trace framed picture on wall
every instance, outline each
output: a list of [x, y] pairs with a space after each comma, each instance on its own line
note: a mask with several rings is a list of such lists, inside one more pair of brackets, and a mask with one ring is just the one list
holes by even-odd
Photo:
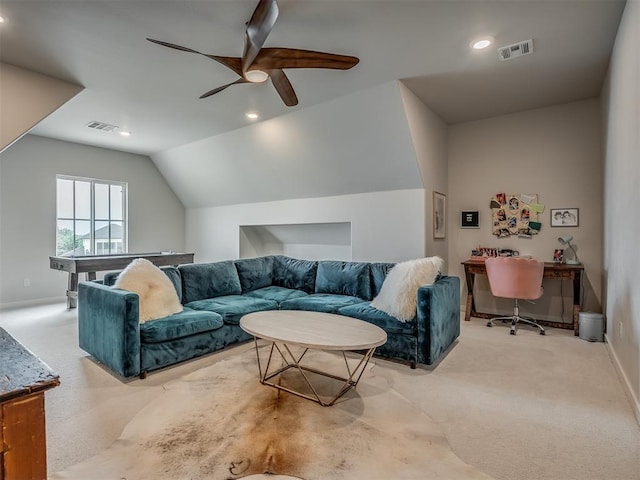
[[442, 239], [446, 238], [446, 195], [435, 191], [433, 193], [433, 239]]
[[479, 228], [479, 211], [461, 211], [461, 219], [460, 228]]
[[561, 208], [559, 209], [550, 209], [550, 217], [551, 215], [550, 226], [553, 227], [578, 227], [579, 223], [579, 208]]

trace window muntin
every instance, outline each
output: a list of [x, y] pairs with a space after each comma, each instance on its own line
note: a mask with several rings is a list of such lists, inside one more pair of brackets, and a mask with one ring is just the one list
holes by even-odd
[[101, 255], [127, 253], [127, 225], [126, 221], [127, 183], [57, 175], [57, 206], [56, 255], [63, 256]]

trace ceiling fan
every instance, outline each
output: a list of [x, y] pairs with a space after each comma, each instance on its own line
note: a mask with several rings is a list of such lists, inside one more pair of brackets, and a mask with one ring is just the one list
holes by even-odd
[[298, 104], [298, 100], [291, 84], [283, 69], [294, 68], [317, 68], [347, 70], [356, 65], [360, 61], [357, 57], [306, 50], [287, 48], [262, 48], [278, 17], [279, 11], [277, 0], [260, 0], [247, 25], [244, 40], [244, 51], [241, 58], [220, 56], [201, 53], [190, 48], [158, 40], [147, 38], [150, 42], [178, 50], [205, 56], [220, 63], [240, 76], [238, 80], [211, 90], [203, 94], [198, 98], [206, 98], [220, 92], [233, 85], [245, 83], [262, 83], [270, 77], [273, 85], [283, 101], [288, 106], [294, 106]]

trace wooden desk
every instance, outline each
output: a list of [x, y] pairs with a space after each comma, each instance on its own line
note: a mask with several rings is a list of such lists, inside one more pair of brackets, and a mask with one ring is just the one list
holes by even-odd
[[137, 258], [144, 258], [148, 260], [156, 266], [175, 266], [189, 263], [193, 263], [194, 253], [157, 253], [122, 254], [118, 255], [86, 256], [68, 257], [50, 257], [50, 268], [56, 270], [69, 272], [69, 276], [67, 292], [67, 307], [71, 309], [77, 306], [78, 273], [85, 273], [88, 280], [95, 280], [97, 271], [103, 271], [124, 269], [131, 261]]
[[[545, 262], [543, 278], [567, 279], [571, 279], [573, 283], [573, 313], [572, 311], [573, 324], [541, 320], [535, 320], [539, 323], [543, 325], [574, 330], [574, 335], [579, 335], [580, 294], [581, 278], [584, 267], [582, 264], [574, 265]], [[464, 267], [467, 287], [467, 298], [465, 316], [465, 321], [470, 321], [471, 316], [483, 318], [487, 319], [503, 315], [476, 312], [473, 291], [476, 274], [486, 275], [486, 268], [484, 263], [484, 259], [470, 259], [461, 263]]]
[[4, 330], [0, 328], [0, 480], [43, 480], [47, 479], [44, 391], [59, 386], [59, 376]]

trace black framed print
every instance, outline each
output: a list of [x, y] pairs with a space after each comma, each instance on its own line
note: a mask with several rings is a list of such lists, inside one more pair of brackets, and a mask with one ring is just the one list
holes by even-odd
[[551, 218], [550, 225], [552, 227], [579, 227], [579, 208], [561, 208], [559, 209], [550, 209], [550, 214]]
[[461, 211], [461, 215], [460, 226], [462, 228], [479, 228], [479, 211]]

